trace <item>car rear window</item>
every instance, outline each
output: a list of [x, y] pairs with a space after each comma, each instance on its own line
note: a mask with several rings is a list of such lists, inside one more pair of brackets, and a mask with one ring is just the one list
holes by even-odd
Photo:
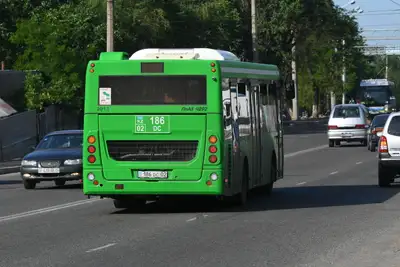
[[333, 116], [333, 118], [356, 118], [360, 117], [360, 111], [359, 107], [336, 107]]
[[398, 136], [400, 136], [400, 116], [395, 116], [394, 118], [393, 116], [388, 127], [388, 134]]
[[385, 124], [389, 116], [390, 115], [380, 115], [379, 117], [379, 115], [375, 117], [373, 123], [372, 123], [374, 127], [384, 127]]

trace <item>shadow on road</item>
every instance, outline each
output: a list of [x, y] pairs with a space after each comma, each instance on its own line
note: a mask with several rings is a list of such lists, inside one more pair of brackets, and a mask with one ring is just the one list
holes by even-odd
[[381, 188], [376, 185], [345, 185], [323, 186], [308, 186], [281, 188], [274, 189], [270, 198], [259, 193], [252, 193], [248, 203], [243, 207], [236, 207], [214, 200], [216, 199], [185, 198], [178, 200], [162, 200], [147, 204], [144, 210], [135, 212], [127, 209], [114, 212], [111, 214], [148, 213], [152, 213], [156, 214], [165, 213], [193, 213], [206, 212], [210, 213], [215, 212], [252, 212], [274, 210], [300, 209], [311, 208], [332, 207], [358, 205], [377, 204], [385, 202], [400, 192], [400, 184], [395, 184], [389, 188]]
[[0, 180], [0, 185], [11, 185], [18, 184], [22, 184], [22, 180]]
[[77, 189], [81, 189], [83, 188], [82, 184], [78, 183], [79, 184], [75, 183], [76, 184], [68, 184], [61, 186], [42, 186], [41, 188], [40, 184], [38, 184], [35, 190], [54, 190]]

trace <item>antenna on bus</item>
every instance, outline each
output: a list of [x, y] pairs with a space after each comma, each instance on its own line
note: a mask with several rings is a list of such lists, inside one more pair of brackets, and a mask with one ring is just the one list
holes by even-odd
[[167, 59], [196, 60], [211, 60], [234, 61], [240, 61], [240, 59], [234, 54], [228, 51], [223, 50], [219, 50], [207, 48], [201, 48], [179, 49], [165, 49], [154, 48], [150, 49], [143, 49], [138, 51], [131, 55], [130, 60], [142, 60], [147, 59], [162, 60]]

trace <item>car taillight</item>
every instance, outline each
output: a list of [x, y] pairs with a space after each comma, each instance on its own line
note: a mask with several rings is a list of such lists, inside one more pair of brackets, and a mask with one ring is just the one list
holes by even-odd
[[354, 126], [356, 127], [354, 128], [359, 129], [365, 129], [365, 125], [363, 124], [358, 124]]
[[338, 129], [338, 126], [334, 125], [328, 125], [328, 129], [330, 130], [334, 129]]
[[379, 142], [379, 153], [388, 153], [388, 149], [387, 138], [385, 136], [381, 136]]
[[372, 134], [376, 134], [377, 132], [374, 128], [372, 131]]

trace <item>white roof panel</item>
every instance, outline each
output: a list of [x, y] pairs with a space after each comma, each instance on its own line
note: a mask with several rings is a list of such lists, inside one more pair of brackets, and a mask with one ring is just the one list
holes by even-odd
[[361, 80], [360, 85], [361, 86], [382, 86], [393, 85], [394, 83], [386, 79], [370, 79], [366, 80]]
[[162, 59], [187, 59], [210, 60], [238, 61], [241, 60], [234, 54], [228, 51], [206, 48], [194, 48], [172, 49], [149, 48], [140, 50], [131, 55], [130, 60], [144, 60], [155, 59], [153, 60]]

